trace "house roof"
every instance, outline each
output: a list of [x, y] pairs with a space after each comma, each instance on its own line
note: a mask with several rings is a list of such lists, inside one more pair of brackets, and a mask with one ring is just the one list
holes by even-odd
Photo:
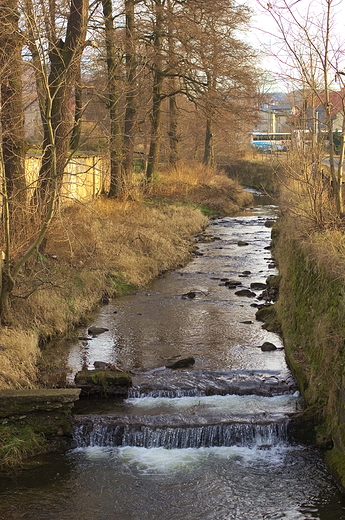
[[[338, 112], [345, 109], [345, 88], [341, 89], [343, 90], [337, 91], [329, 91], [329, 99], [331, 106], [331, 117], [335, 117]], [[320, 92], [315, 100], [314, 96], [314, 105], [316, 110], [324, 108], [326, 100], [326, 96], [325, 92]], [[311, 97], [307, 100], [310, 107], [313, 103]]]

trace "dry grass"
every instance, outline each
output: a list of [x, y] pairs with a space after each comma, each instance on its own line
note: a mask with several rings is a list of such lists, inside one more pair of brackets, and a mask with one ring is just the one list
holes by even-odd
[[228, 214], [241, 206], [251, 203], [251, 197], [236, 182], [229, 180], [226, 176], [204, 168], [192, 168], [187, 171], [166, 172], [159, 180], [154, 181], [141, 201], [128, 200], [124, 202], [103, 198], [98, 199], [87, 205], [78, 203], [62, 208], [54, 220], [48, 233], [44, 254], [38, 253], [23, 269], [16, 285], [11, 304], [11, 328], [0, 330], [0, 388], [17, 388], [34, 386], [37, 381], [35, 364], [39, 355], [38, 342], [58, 334], [63, 335], [81, 320], [85, 321], [93, 310], [99, 305], [102, 295], [117, 296], [130, 287], [143, 287], [160, 274], [184, 264], [190, 259], [194, 244], [193, 237], [207, 226], [208, 220], [196, 206], [201, 203], [216, 210], [220, 214]]
[[224, 171], [217, 171], [213, 168], [208, 168], [198, 163], [194, 165], [181, 165], [177, 168], [171, 169], [165, 172], [149, 186], [147, 194], [152, 196], [170, 200], [192, 203], [198, 205], [204, 206], [220, 215], [230, 215], [236, 213], [239, 209], [251, 204], [252, 200], [252, 196], [247, 192], [243, 188], [236, 180], [230, 179]]
[[79, 206], [70, 207], [52, 227], [47, 245], [47, 252], [51, 255], [56, 256], [59, 261], [77, 268], [80, 274], [84, 269], [118, 272], [128, 283], [138, 286], [146, 285], [153, 277], [188, 260], [191, 243], [189, 238], [206, 226], [208, 221], [200, 212], [188, 207], [179, 207], [163, 205], [159, 208], [151, 207], [135, 202], [121, 203], [107, 199], [99, 199], [85, 209]]
[[31, 388], [36, 380], [37, 374], [36, 362], [39, 352], [37, 338], [37, 334], [23, 331], [15, 331], [11, 329], [2, 328], [0, 331], [0, 388], [3, 389], [17, 388], [15, 389], [26, 388]]

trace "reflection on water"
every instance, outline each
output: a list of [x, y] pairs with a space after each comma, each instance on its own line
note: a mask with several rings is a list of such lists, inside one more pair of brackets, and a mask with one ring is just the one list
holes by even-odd
[[345, 520], [345, 514], [331, 480], [317, 452], [305, 448], [276, 446], [269, 451], [236, 447], [174, 450], [135, 448], [88, 448], [70, 453], [65, 461], [70, 471], [64, 473], [58, 465], [56, 475], [47, 477], [47, 467], [41, 468], [41, 478], [46, 480], [45, 484], [26, 486], [20, 478], [16, 493], [4, 493], [1, 499], [0, 514], [6, 510], [6, 520], [30, 519], [41, 520], [175, 520], [228, 519], [241, 520], [275, 519], [304, 520], [308, 519], [329, 520]]
[[[92, 367], [95, 360], [108, 361], [129, 370], [155, 368], [164, 365], [168, 358], [176, 355], [196, 357], [195, 369], [232, 368], [282, 368], [285, 364], [283, 351], [276, 352], [274, 357], [265, 355], [257, 347], [265, 341], [270, 341], [282, 348], [281, 340], [275, 334], [265, 331], [255, 319], [256, 308], [250, 305], [261, 302], [257, 299], [235, 296], [235, 289], [230, 289], [222, 283], [222, 278], [235, 279], [242, 283], [242, 288], [249, 288], [252, 282], [265, 282], [268, 276], [277, 273], [276, 269], [270, 267], [272, 263], [270, 252], [264, 248], [269, 245], [271, 229], [264, 225], [267, 219], [274, 217], [276, 209], [271, 206], [267, 209], [255, 208], [236, 218], [228, 218], [212, 221], [207, 233], [220, 239], [210, 243], [199, 243], [198, 247], [203, 256], [198, 256], [185, 267], [156, 280], [149, 289], [116, 300], [103, 308], [95, 324], [109, 329], [110, 331], [88, 341], [80, 341], [71, 347], [69, 359], [72, 381], [75, 373], [85, 363]], [[192, 291], [197, 295], [194, 299], [182, 298], [183, 295]], [[239, 240], [248, 242], [248, 246], [238, 247]], [[87, 336], [87, 330], [81, 330], [80, 335]], [[251, 273], [243, 276], [244, 271]], [[255, 294], [260, 297], [260, 290]]]

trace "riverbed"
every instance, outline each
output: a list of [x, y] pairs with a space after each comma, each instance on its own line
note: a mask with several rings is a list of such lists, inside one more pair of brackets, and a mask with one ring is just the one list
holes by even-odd
[[[34, 520], [258, 520], [275, 519], [298, 520], [345, 520], [344, 504], [319, 452], [314, 447], [301, 445], [290, 439], [288, 431], [289, 417], [303, 406], [296, 384], [286, 364], [283, 342], [277, 334], [266, 331], [255, 318], [258, 305], [262, 304], [262, 291], [253, 289], [253, 284], [265, 284], [267, 277], [278, 273], [270, 252], [270, 222], [276, 218], [277, 208], [263, 195], [256, 194], [254, 207], [235, 217], [213, 220], [199, 241], [195, 257], [188, 265], [157, 280], [148, 289], [114, 300], [102, 308], [93, 325], [109, 330], [95, 337], [88, 336], [87, 329], [80, 329], [80, 339], [68, 347], [69, 383], [82, 365], [92, 368], [95, 361], [104, 361], [133, 372], [133, 386], [126, 399], [113, 398], [81, 400], [75, 410], [74, 428], [75, 448], [62, 455], [51, 455], [38, 458], [35, 466], [9, 479], [0, 480], [0, 518]], [[193, 366], [175, 370], [166, 367], [171, 361], [188, 357], [195, 359]], [[277, 349], [267, 352], [260, 349], [264, 342], [271, 342]], [[235, 294], [242, 289], [249, 289], [253, 295]]]

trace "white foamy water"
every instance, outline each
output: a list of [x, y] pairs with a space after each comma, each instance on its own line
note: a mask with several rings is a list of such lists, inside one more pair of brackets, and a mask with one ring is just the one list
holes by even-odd
[[270, 466], [284, 465], [286, 454], [292, 450], [291, 446], [281, 443], [280, 445], [265, 449], [258, 447], [253, 448], [232, 446], [230, 447], [222, 447], [175, 449], [155, 448], [129, 447], [131, 446], [113, 448], [105, 447], [97, 447], [77, 448], [74, 452], [84, 456], [86, 460], [93, 461], [111, 460], [114, 465], [120, 463], [144, 473], [167, 473], [175, 471], [194, 469], [198, 465], [203, 465], [208, 462], [216, 463], [216, 460], [229, 461], [241, 466], [255, 466], [259, 464], [264, 464]]
[[292, 395], [283, 395], [271, 397], [258, 396], [254, 395], [228, 395], [222, 396], [218, 395], [198, 397], [160, 398], [147, 397], [126, 399], [125, 403], [130, 407], [129, 411], [135, 414], [137, 410], [145, 410], [146, 413], [178, 412], [188, 411], [190, 413], [194, 411], [199, 413], [209, 411], [222, 413], [227, 412], [258, 413], [271, 412], [290, 413], [294, 412], [301, 407], [301, 399], [297, 393]]

